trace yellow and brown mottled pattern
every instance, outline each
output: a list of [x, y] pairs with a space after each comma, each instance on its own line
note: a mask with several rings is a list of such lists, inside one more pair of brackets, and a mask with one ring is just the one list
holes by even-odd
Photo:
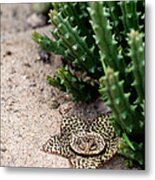
[[60, 135], [52, 136], [50, 138], [43, 146], [43, 151], [46, 152], [54, 154], [58, 154], [68, 158], [71, 164], [74, 168], [98, 168], [104, 164], [102, 163], [104, 163], [113, 157], [117, 151], [118, 147], [118, 142], [119, 138], [115, 136], [115, 132], [113, 127], [108, 119], [109, 115], [105, 114], [98, 117], [91, 122], [93, 123], [87, 123], [83, 120], [75, 115], [71, 116], [65, 116], [62, 121], [60, 129], [61, 130]]

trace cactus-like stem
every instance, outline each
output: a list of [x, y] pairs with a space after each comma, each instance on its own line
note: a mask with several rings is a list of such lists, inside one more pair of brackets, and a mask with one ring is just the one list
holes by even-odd
[[[118, 72], [114, 72], [109, 66], [106, 71], [106, 75], [100, 79], [100, 92], [102, 95], [107, 97], [107, 103], [112, 109], [115, 116], [115, 118], [118, 124], [120, 125], [124, 132], [125, 132], [128, 134], [136, 134], [134, 135], [141, 133], [140, 123], [139, 120], [135, 121], [137, 117], [136, 116], [135, 110], [136, 106], [130, 104], [129, 99], [130, 93], [124, 93], [123, 82], [124, 81], [119, 81], [119, 74]], [[137, 131], [139, 128], [140, 132]]]
[[82, 68], [90, 74], [94, 73], [96, 66], [95, 60], [96, 58], [89, 48], [88, 47], [85, 40], [85, 37], [80, 37], [77, 32], [77, 27], [72, 28], [68, 21], [68, 19], [63, 19], [61, 13], [57, 13], [56, 11], [51, 11], [50, 14], [51, 20], [55, 26], [58, 30], [59, 35], [68, 48], [75, 57], [74, 61], [76, 59], [80, 60], [79, 61], [80, 66], [81, 64], [81, 68]]
[[138, 102], [142, 102], [144, 100], [145, 92], [144, 93], [145, 86], [144, 88], [145, 84], [144, 81], [145, 77], [144, 70], [145, 66], [144, 61], [144, 51], [143, 34], [136, 31], [132, 30], [130, 34], [129, 33], [129, 38], [128, 42], [130, 47], [129, 52], [129, 56], [130, 56], [132, 60], [132, 64], [131, 68], [130, 68], [134, 76], [134, 80], [133, 84], [135, 87], [138, 94], [138, 98], [137, 100]]
[[117, 35], [115, 36], [117, 43], [118, 41], [119, 46], [124, 48], [126, 43], [125, 44], [125, 40], [124, 33], [123, 35], [124, 29], [122, 23], [122, 22], [119, 17], [122, 15], [121, 12], [120, 6], [119, 6], [117, 1], [108, 1], [107, 3], [106, 1], [108, 8], [109, 14], [110, 16], [108, 17], [112, 20], [111, 21], [112, 30], [113, 34]]
[[134, 148], [134, 150], [132, 149], [126, 141], [127, 140], [123, 137], [119, 142], [119, 148], [118, 153], [124, 156], [129, 159], [131, 159], [138, 162], [141, 165], [145, 164], [144, 163], [144, 143], [142, 142], [140, 143], [132, 142], [132, 144]]
[[[54, 9], [62, 13], [63, 18], [69, 17], [69, 19], [68, 20], [72, 27], [78, 26], [78, 30], [77, 33], [81, 36], [85, 36], [89, 37], [87, 39], [88, 46], [89, 45], [95, 42], [92, 36], [93, 30], [92, 32], [91, 26], [88, 20], [89, 20], [89, 14], [87, 10], [87, 3], [83, 3], [71, 2], [72, 3], [68, 2], [66, 3], [60, 2], [62, 3], [52, 3], [55, 8]], [[78, 17], [77, 15], [78, 13]]]
[[[81, 100], [79, 101], [89, 102], [92, 97], [93, 92], [94, 94], [95, 88], [89, 84], [85, 83], [81, 78], [77, 77], [76, 76], [74, 72], [72, 72], [67, 68], [60, 68], [58, 71], [56, 76], [54, 77], [47, 76], [48, 83], [60, 89], [61, 90], [69, 93], [72, 94], [72, 97], [74, 101]], [[91, 92], [90, 90], [91, 88]]]
[[125, 31], [126, 34], [130, 32], [131, 28], [132, 29], [138, 30], [139, 26], [139, 15], [140, 15], [137, 11], [137, 4], [135, 0], [131, 0], [133, 1], [123, 1], [119, 2], [120, 8], [121, 6], [122, 15], [121, 19], [123, 23]]
[[109, 14], [107, 14], [106, 9], [103, 5], [102, 2], [92, 2], [88, 5], [90, 5], [90, 8], [88, 8], [89, 12], [91, 16], [91, 23], [95, 33], [95, 39], [101, 51], [101, 55], [104, 56], [105, 63], [111, 67], [115, 70], [120, 70], [121, 72], [119, 73], [123, 73], [124, 67], [123, 69], [124, 64], [123, 59], [122, 61], [121, 56], [118, 55], [117, 43], [111, 31], [112, 28], [108, 19]]
[[120, 8], [117, 3], [117, 1], [108, 1], [107, 4], [109, 8], [108, 7], [110, 15], [112, 24], [113, 24], [113, 30], [118, 33], [120, 33], [120, 27], [118, 26], [119, 24]]
[[32, 36], [33, 40], [39, 44], [43, 49], [49, 52], [51, 52], [51, 51], [55, 53], [56, 54], [65, 55], [62, 48], [59, 47], [57, 42], [52, 41], [48, 36], [39, 34], [40, 33], [34, 32]]

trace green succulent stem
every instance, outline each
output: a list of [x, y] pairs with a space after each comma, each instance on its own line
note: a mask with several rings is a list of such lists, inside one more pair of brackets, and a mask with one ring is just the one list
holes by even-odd
[[123, 138], [132, 150], [135, 151], [135, 148], [132, 143], [125, 132], [124, 134], [123, 132], [122, 136]]
[[58, 13], [55, 11], [50, 11], [50, 16], [51, 20], [54, 24], [56, 28], [58, 28], [59, 35], [62, 39], [64, 43], [71, 52], [75, 57], [75, 58], [73, 61], [76, 59], [78, 59], [79, 63], [84, 70], [88, 72], [86, 73], [92, 74], [95, 70], [96, 67], [95, 66], [96, 63], [94, 62], [96, 58], [95, 57], [88, 47], [85, 41], [85, 39], [83, 36], [82, 38], [78, 35], [77, 30], [78, 27], [72, 27], [69, 22], [68, 19], [64, 19], [61, 14], [62, 13]]
[[136, 116], [135, 110], [136, 106], [130, 104], [129, 97], [130, 97], [130, 93], [126, 93], [124, 92], [124, 88], [123, 86], [124, 82], [119, 80], [119, 74], [118, 72], [114, 72], [114, 70], [109, 67], [107, 67], [105, 76], [101, 78], [100, 83], [100, 92], [106, 99], [107, 105], [109, 105], [112, 109], [115, 116], [115, 118], [118, 124], [121, 126], [122, 130], [128, 134], [135, 134], [135, 135], [141, 132], [136, 131], [139, 129], [140, 131], [139, 125], [140, 127], [139, 121], [135, 121], [137, 114]]
[[138, 30], [139, 26], [139, 21], [138, 23], [139, 19], [138, 21], [139, 17], [139, 13], [137, 11], [137, 4], [136, 0], [131, 0], [133, 1], [125, 1], [127, 2], [123, 1], [119, 2], [121, 9], [122, 13], [122, 17], [121, 17], [124, 27], [126, 35], [128, 33], [129, 33], [132, 28], [136, 30]]
[[[92, 27], [95, 33], [95, 40], [99, 47], [101, 52], [101, 56], [103, 56], [105, 61], [105, 64], [111, 67], [116, 70], [120, 70], [121, 71], [125, 69], [123, 67], [124, 63], [120, 56], [119, 55], [117, 47], [117, 43], [113, 35], [112, 34], [110, 23], [108, 19], [108, 15], [109, 15], [102, 3], [103, 2], [92, 2], [88, 4], [90, 7], [88, 9], [91, 17], [91, 21]], [[124, 72], [119, 72], [122, 73]], [[123, 68], [120, 68], [121, 67]]]
[[129, 35], [129, 40], [128, 42], [130, 47], [129, 52], [129, 56], [131, 57], [132, 61], [132, 63], [131, 70], [134, 76], [134, 80], [133, 84], [135, 87], [138, 94], [138, 101], [141, 102], [144, 100], [145, 95], [144, 88], [145, 90], [144, 84], [145, 86], [144, 79], [145, 76], [144, 71], [145, 73], [144, 66], [145, 66], [144, 61], [144, 51], [143, 34], [136, 31], [132, 30]]
[[[76, 77], [76, 75], [68, 69], [68, 67], [63, 68], [63, 67], [57, 71], [57, 75], [54, 77], [48, 76], [47, 79], [48, 83], [60, 89], [65, 92], [69, 92], [67, 93], [72, 94], [72, 97], [74, 101], [80, 100], [86, 102], [90, 101], [90, 100], [92, 96], [92, 92], [93, 94], [94, 90], [93, 86], [89, 85], [90, 84], [84, 83], [84, 81], [80, 78]], [[91, 88], [91, 91], [88, 91], [89, 88]]]
[[134, 142], [133, 140], [132, 145], [134, 148], [134, 150], [132, 149], [126, 141], [126, 139], [124, 137], [120, 140], [119, 144], [119, 148], [118, 153], [124, 156], [129, 159], [134, 160], [132, 161], [137, 162], [141, 165], [144, 166], [144, 144], [143, 142], [139, 143]]
[[55, 53], [56, 54], [64, 55], [63, 54], [63, 49], [58, 46], [57, 42], [52, 41], [48, 36], [39, 34], [40, 33], [34, 32], [33, 33], [32, 37], [34, 41], [38, 43], [42, 48], [43, 49], [49, 52], [51, 52], [51, 51]]

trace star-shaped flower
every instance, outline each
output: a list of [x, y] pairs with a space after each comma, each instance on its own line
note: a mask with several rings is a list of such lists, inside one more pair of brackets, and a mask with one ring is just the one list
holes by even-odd
[[60, 135], [52, 136], [51, 137], [43, 146], [43, 151], [50, 153], [55, 154], [61, 155], [69, 159], [69, 160], [71, 164], [74, 168], [98, 168], [103, 165], [103, 163], [107, 161], [112, 158], [117, 151], [118, 147], [118, 137], [116, 137], [115, 132], [113, 127], [110, 123], [108, 119], [109, 115], [105, 114], [100, 116], [95, 119], [90, 123], [87, 122], [76, 116], [65, 116], [62, 121], [60, 129]]

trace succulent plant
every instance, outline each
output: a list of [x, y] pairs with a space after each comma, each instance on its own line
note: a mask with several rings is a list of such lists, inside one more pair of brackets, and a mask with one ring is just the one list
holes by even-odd
[[54, 86], [59, 88], [60, 90], [64, 91], [73, 95], [72, 97], [73, 101], [78, 101], [76, 100], [85, 101], [90, 101], [91, 97], [94, 96], [94, 97], [98, 95], [99, 94], [94, 94], [98, 89], [91, 88], [93, 85], [93, 81], [87, 77], [86, 76], [82, 78], [78, 76], [78, 72], [73, 71], [71, 70], [66, 66], [65, 68], [63, 67], [58, 70], [56, 75], [53, 77], [48, 76], [47, 79], [49, 83], [50, 84]]
[[[136, 161], [143, 166], [144, 162], [144, 102], [145, 96], [144, 89], [144, 36], [143, 27], [139, 22], [143, 14], [138, 12], [137, 3], [136, 1], [130, 1], [128, 2], [107, 2], [108, 6], [103, 6], [103, 2], [94, 3], [90, 3], [89, 11], [91, 16], [91, 23], [95, 33], [96, 42], [100, 50], [100, 57], [105, 75], [100, 79], [100, 92], [104, 101], [107, 105], [111, 107], [112, 111], [112, 120], [118, 132], [122, 137], [120, 144], [119, 152], [127, 157], [132, 159]], [[124, 30], [120, 29], [120, 34], [115, 33], [114, 27], [120, 28], [118, 26], [114, 26], [122, 22]], [[111, 12], [113, 14], [116, 7], [118, 12], [118, 5], [120, 8], [119, 16], [110, 16]], [[111, 24], [110, 17], [114, 18]]]
[[[64, 83], [65, 88], [62, 89], [62, 85], [57, 79], [61, 79], [59, 78], [53, 78], [52, 85], [70, 93], [74, 100], [88, 102], [94, 99], [98, 94], [99, 81], [98, 81], [102, 74], [101, 67], [101, 62], [99, 61], [99, 57], [98, 48], [93, 37], [93, 30], [89, 22], [90, 17], [89, 13], [87, 9], [87, 3], [52, 3], [54, 9], [49, 11], [50, 20], [54, 28], [50, 31], [55, 40], [51, 39], [45, 35], [42, 35], [36, 32], [33, 33], [33, 40], [37, 42], [43, 49], [49, 52], [52, 52], [56, 54], [62, 55], [65, 63], [64, 68], [66, 69], [65, 72], [66, 74], [67, 70], [69, 75], [71, 71], [74, 72], [78, 71], [78, 75], [80, 78], [81, 85], [86, 88], [79, 88], [79, 94], [84, 98], [78, 98], [80, 97], [77, 93], [73, 93], [74, 91], [73, 87], [74, 87], [75, 82], [71, 80], [76, 78], [72, 78], [68, 79], [68, 80], [71, 85], [68, 88], [67, 83]], [[65, 82], [66, 80], [64, 72], [61, 68], [58, 72], [61, 72], [61, 77]], [[70, 91], [66, 89], [71, 88]], [[75, 14], [81, 14], [78, 16]]]
[[144, 59], [144, 24], [145, 16], [144, 12], [145, 4], [144, 0], [131, 0], [129, 1], [116, 1], [80, 3], [52, 3], [52, 9], [49, 14], [53, 27], [50, 32], [54, 38], [54, 40], [44, 35], [34, 32], [33, 39], [46, 51], [61, 55], [65, 59], [63, 67], [58, 70], [56, 75], [53, 77], [48, 76], [48, 82], [61, 90], [72, 94], [73, 100], [88, 102], [99, 96], [99, 91], [104, 101], [112, 110], [111, 120], [114, 124], [118, 133], [122, 138], [120, 144], [119, 153], [144, 166], [144, 106], [145, 102], [144, 81], [144, 68], [145, 64]]

